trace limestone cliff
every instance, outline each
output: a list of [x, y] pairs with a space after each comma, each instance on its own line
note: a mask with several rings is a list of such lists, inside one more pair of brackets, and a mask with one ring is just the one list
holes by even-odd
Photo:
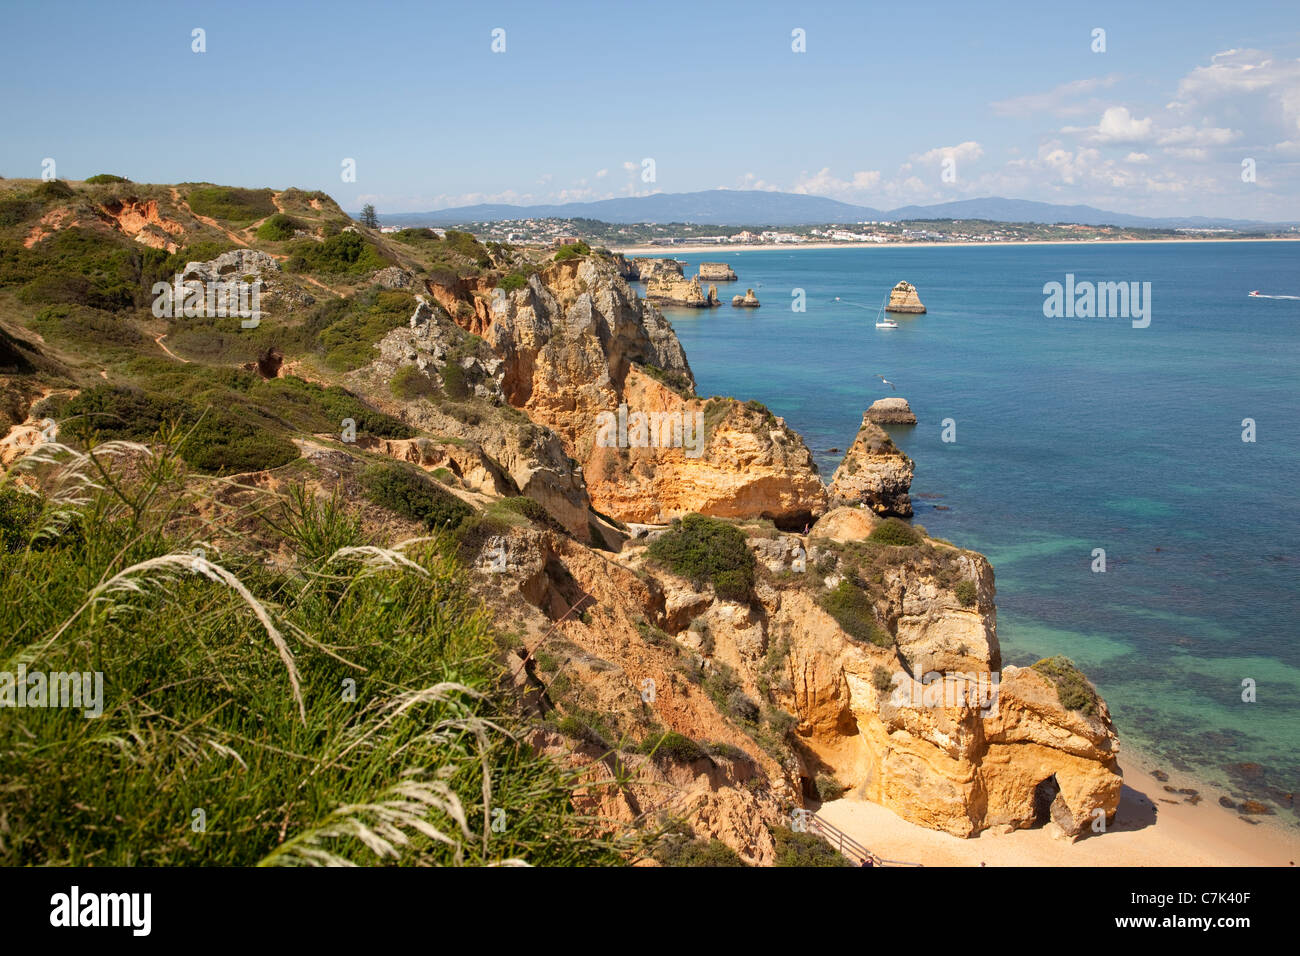
[[760, 303], [753, 290], [748, 288], [744, 296], [738, 295], [733, 297], [731, 304], [736, 307], [755, 308], [759, 307]]
[[912, 510], [909, 491], [914, 469], [913, 461], [899, 450], [884, 431], [870, 420], [870, 411], [864, 415], [859, 432], [833, 476], [829, 491], [831, 502], [838, 504], [861, 504], [882, 515], [911, 516]]
[[505, 400], [560, 437], [568, 454], [581, 463], [585, 484], [597, 511], [625, 521], [660, 523], [691, 512], [728, 517], [766, 517], [788, 526], [802, 526], [824, 511], [828, 498], [803, 440], [764, 408], [759, 412], [726, 398], [707, 403], [693, 396], [694, 381], [679, 341], [659, 311], [633, 294], [610, 261], [589, 257], [552, 264], [521, 289], [495, 300], [491, 324], [482, 334], [502, 363], [502, 390]]

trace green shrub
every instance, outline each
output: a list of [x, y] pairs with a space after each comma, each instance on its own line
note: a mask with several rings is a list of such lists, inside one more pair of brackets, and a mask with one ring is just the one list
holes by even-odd
[[873, 668], [872, 675], [872, 684], [875, 689], [882, 694], [890, 691], [894, 683], [894, 677], [887, 667], [877, 665]]
[[867, 641], [881, 647], [889, 648], [893, 645], [894, 639], [877, 621], [874, 605], [869, 595], [848, 579], [843, 579], [836, 587], [820, 598], [821, 605], [837, 622], [844, 631], [855, 639]]
[[132, 183], [127, 178], [111, 174], [98, 174], [87, 178], [84, 182], [91, 185], [122, 183]]
[[528, 271], [515, 271], [504, 276], [499, 283], [499, 287], [504, 291], [508, 293], [524, 288], [527, 284], [532, 272]]
[[36, 527], [42, 511], [42, 500], [35, 495], [23, 492], [12, 486], [0, 487], [0, 553], [17, 553], [25, 548]]
[[414, 298], [404, 293], [382, 292], [322, 311], [320, 321], [327, 321], [339, 315], [319, 332], [319, 343], [326, 353], [325, 363], [331, 368], [342, 371], [352, 370], [366, 365], [379, 355], [374, 345], [388, 332], [405, 324], [415, 305]]
[[182, 457], [195, 468], [211, 474], [226, 475], [274, 469], [298, 458], [300, 454], [296, 445], [282, 435], [270, 431], [260, 423], [223, 409], [209, 409], [188, 432], [179, 450]]
[[654, 856], [663, 866], [674, 867], [746, 867], [747, 865], [739, 855], [724, 843], [716, 839], [705, 841], [694, 839], [681, 842], [670, 842]]
[[463, 366], [453, 359], [448, 359], [441, 368], [441, 374], [443, 390], [449, 398], [459, 401], [468, 398], [471, 390], [468, 381], [468, 377]]
[[674, 521], [672, 527], [653, 542], [647, 551], [649, 557], [665, 564], [675, 573], [690, 580], [698, 588], [711, 583], [721, 599], [742, 601], [749, 597], [755, 581], [755, 559], [747, 545], [744, 533], [733, 525], [719, 519], [693, 514]]
[[60, 200], [70, 198], [76, 195], [75, 190], [64, 181], [56, 179], [42, 182], [33, 191], [33, 195], [44, 200]]
[[560, 247], [554, 256], [554, 261], [564, 261], [582, 256], [589, 255], [591, 250], [587, 243], [581, 241], [571, 244], [567, 244]]
[[273, 199], [273, 191], [269, 189], [250, 189], [214, 186], [192, 189], [186, 198], [191, 210], [197, 215], [233, 222], [247, 222], [273, 215], [276, 211]]
[[780, 867], [847, 867], [853, 864], [835, 850], [820, 836], [807, 832], [795, 832], [783, 826], [771, 829], [777, 849], [774, 865]]
[[394, 375], [390, 383], [390, 390], [394, 397], [400, 400], [411, 401], [421, 398], [431, 399], [437, 396], [438, 388], [435, 382], [415, 365], [402, 365]]
[[1081, 712], [1086, 716], [1093, 716], [1097, 710], [1099, 699], [1095, 689], [1085, 676], [1069, 658], [1060, 655], [1038, 661], [1031, 667], [1052, 681], [1056, 688], [1060, 704], [1067, 709]]
[[910, 546], [918, 544], [922, 537], [909, 525], [900, 519], [893, 517], [889, 517], [876, 526], [869, 535], [869, 539], [878, 543], [890, 546]]
[[290, 257], [285, 267], [291, 272], [315, 272], [333, 275], [361, 275], [382, 269], [392, 264], [372, 241], [355, 232], [341, 232], [320, 242], [305, 238], [290, 246]]
[[955, 589], [955, 593], [961, 605], [965, 607], [969, 607], [975, 605], [978, 599], [978, 589], [976, 583], [968, 579], [964, 579], [957, 584]]
[[41, 211], [40, 203], [30, 200], [15, 198], [0, 199], [0, 227], [13, 226], [37, 217]]
[[422, 522], [430, 530], [440, 529], [453, 530], [474, 513], [473, 509], [422, 473], [411, 467], [396, 463], [382, 463], [369, 468], [363, 477], [364, 492], [375, 503], [409, 519]]
[[656, 761], [667, 761], [689, 763], [708, 758], [708, 753], [700, 744], [688, 737], [673, 731], [669, 731], [661, 735], [648, 737], [641, 745], [641, 750], [645, 753], [651, 754]]
[[258, 229], [256, 234], [258, 239], [266, 241], [285, 241], [293, 238], [296, 231], [303, 228], [302, 224], [291, 216], [281, 213], [276, 213], [268, 218]]
[[819, 800], [823, 802], [839, 799], [845, 791], [845, 787], [834, 777], [828, 774], [821, 773], [816, 776], [815, 785]]
[[565, 528], [542, 504], [531, 498], [524, 496], [505, 497], [494, 504], [495, 507], [510, 511], [526, 518], [531, 522], [542, 525], [560, 533], [565, 533]]

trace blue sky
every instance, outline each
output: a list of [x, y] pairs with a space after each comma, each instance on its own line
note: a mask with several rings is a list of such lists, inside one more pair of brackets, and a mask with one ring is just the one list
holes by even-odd
[[[1300, 3], [1089, 3], [588, 3], [240, 2], [5, 2], [0, 40], [0, 176], [38, 177], [44, 157], [55, 158], [62, 179], [113, 171], [141, 182], [196, 181], [327, 190], [349, 210], [371, 200], [383, 214], [481, 202], [547, 202], [726, 187], [809, 192], [883, 208], [988, 195], [1086, 204], [1145, 214], [1300, 219]], [[340, 180], [343, 159], [356, 160], [356, 183]], [[191, 50], [194, 28], [206, 30], [206, 53]], [[794, 29], [806, 31], [806, 53], [791, 50]], [[655, 160], [655, 182], [640, 180], [644, 158]], [[505, 52], [491, 51], [495, 28], [505, 29]], [[1093, 52], [1093, 29], [1105, 29], [1105, 52]], [[1255, 182], [1242, 182], [1244, 159], [1255, 161]]]

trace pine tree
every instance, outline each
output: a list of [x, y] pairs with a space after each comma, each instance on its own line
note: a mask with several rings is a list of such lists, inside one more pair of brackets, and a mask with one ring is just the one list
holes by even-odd
[[379, 221], [373, 204], [366, 203], [363, 207], [360, 218], [361, 223], [366, 227], [373, 229], [379, 227]]

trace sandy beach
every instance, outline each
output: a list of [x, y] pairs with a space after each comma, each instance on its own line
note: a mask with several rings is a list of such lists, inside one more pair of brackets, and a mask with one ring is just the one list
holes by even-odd
[[625, 255], [648, 256], [655, 255], [717, 253], [740, 253], [748, 251], [794, 250], [817, 250], [851, 248], [994, 247], [1054, 245], [1143, 244], [1233, 242], [1289, 242], [1300, 241], [1300, 236], [1294, 238], [1196, 238], [1145, 240], [1141, 239], [1105, 239], [1035, 240], [1008, 242], [944, 241], [896, 242], [885, 243], [863, 242], [824, 242], [748, 244], [710, 244], [663, 246], [647, 246], [643, 245], [611, 247], [611, 251]]
[[1218, 794], [1201, 789], [1202, 802], [1194, 806], [1163, 787], [1197, 787], [1196, 783], [1173, 776], [1166, 784], [1136, 766], [1124, 768], [1124, 788], [1115, 820], [1104, 834], [1092, 835], [1075, 843], [1052, 832], [1052, 827], [1001, 833], [987, 831], [976, 838], [964, 839], [907, 822], [885, 807], [851, 797], [823, 804], [817, 813], [883, 858], [934, 866], [1292, 866], [1300, 859], [1300, 834], [1267, 817], [1246, 817], [1218, 805]]

